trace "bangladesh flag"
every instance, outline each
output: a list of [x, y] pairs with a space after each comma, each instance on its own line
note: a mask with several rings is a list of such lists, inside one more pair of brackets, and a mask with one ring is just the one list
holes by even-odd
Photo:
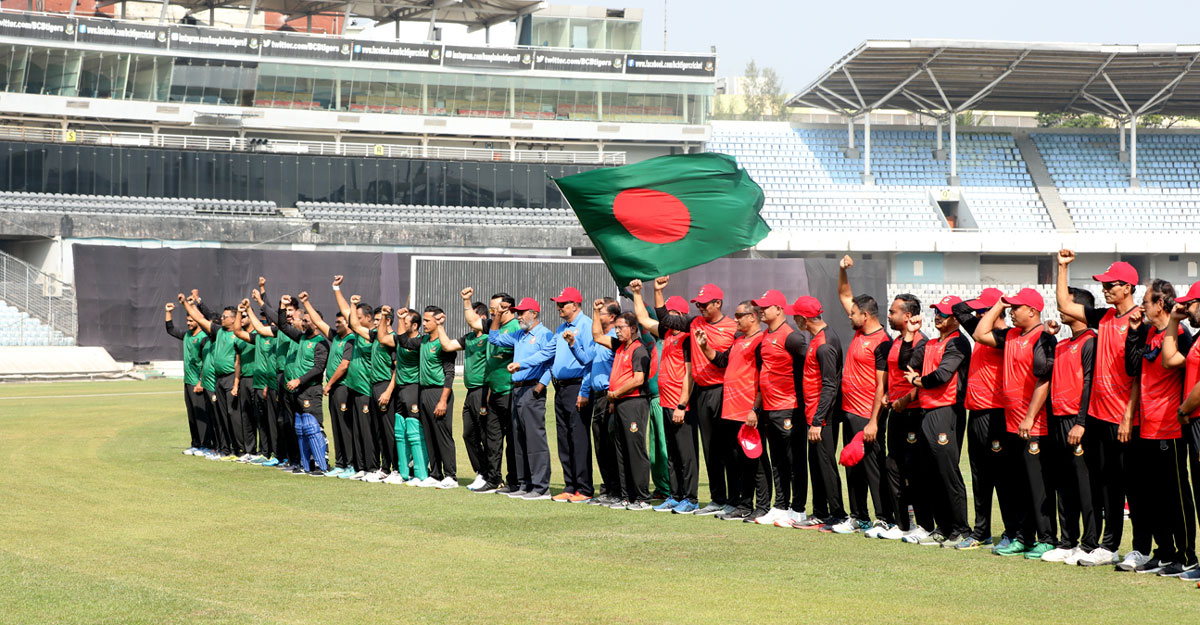
[[713, 153], [664, 156], [621, 167], [597, 169], [555, 180], [621, 289], [633, 279], [648, 279], [688, 269], [754, 245], [763, 239], [771, 230], [760, 216], [765, 194], [731, 156]]

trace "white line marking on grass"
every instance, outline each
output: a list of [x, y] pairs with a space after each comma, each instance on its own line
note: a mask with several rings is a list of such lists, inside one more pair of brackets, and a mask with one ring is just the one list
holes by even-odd
[[29, 396], [0, 397], [0, 400], [17, 400], [40, 399], [64, 399], [82, 397], [115, 397], [145, 395], [177, 394], [181, 392], [177, 390], [175, 391], [143, 392], [123, 393], [87, 394], [57, 395]]

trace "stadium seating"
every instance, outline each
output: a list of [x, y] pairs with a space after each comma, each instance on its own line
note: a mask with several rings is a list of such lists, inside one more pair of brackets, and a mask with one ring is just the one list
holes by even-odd
[[65, 346], [74, 345], [74, 338], [66, 337], [59, 331], [53, 329], [18, 309], [0, 301], [0, 346]]
[[399, 205], [355, 203], [297, 202], [297, 208], [306, 219], [315, 220], [366, 222], [398, 222], [406, 224], [447, 225], [471, 225], [494, 224], [573, 227], [579, 224], [571, 209], [496, 207], [433, 206], [423, 205]]
[[0, 210], [67, 213], [192, 216], [198, 215], [261, 216], [275, 216], [279, 211], [273, 202], [191, 198], [164, 198], [88, 195], [50, 194], [22, 192], [0, 192]]

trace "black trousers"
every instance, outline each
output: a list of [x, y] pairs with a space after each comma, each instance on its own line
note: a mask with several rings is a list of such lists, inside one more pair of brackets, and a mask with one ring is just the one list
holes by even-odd
[[629, 397], [612, 402], [613, 412], [618, 430], [615, 453], [621, 477], [622, 492], [620, 498], [631, 503], [650, 500], [649, 483], [650, 464], [646, 440], [647, 425], [649, 418], [649, 400], [645, 397]]
[[486, 476], [487, 470], [486, 447], [485, 440], [486, 422], [485, 387], [482, 386], [468, 389], [463, 405], [462, 418], [462, 437], [470, 464], [472, 469], [477, 475]]
[[243, 440], [242, 421], [235, 397], [231, 394], [235, 377], [233, 373], [216, 377], [217, 435], [223, 449], [234, 455], [239, 456], [245, 454], [245, 446]]
[[374, 445], [380, 459], [379, 469], [386, 473], [398, 471], [398, 463], [395, 433], [394, 429], [396, 397], [400, 392], [401, 387], [397, 386], [385, 404], [379, 403], [391, 380], [376, 382], [371, 385], [371, 400], [369, 406], [369, 416], [371, 420], [371, 428], [374, 438]]
[[699, 428], [709, 483], [711, 500], [713, 504], [725, 505], [729, 503], [729, 487], [736, 488], [737, 480], [733, 479], [736, 468], [726, 467], [726, 461], [730, 454], [725, 451], [729, 443], [720, 435], [723, 392], [723, 385], [695, 386], [690, 401], [690, 411], [695, 413]]
[[1050, 543], [1057, 546], [1056, 501], [1050, 469], [1053, 461], [1046, 461], [1050, 454], [1044, 445], [1046, 437], [1030, 436], [1026, 441], [1017, 434], [1006, 433], [1005, 453], [1009, 463], [1009, 474], [1013, 482], [1012, 488], [1017, 491], [1020, 503], [1020, 521], [1017, 538], [1027, 545], [1035, 543]]
[[917, 474], [920, 455], [920, 426], [923, 412], [916, 408], [901, 412], [890, 412], [887, 418], [888, 422], [886, 437], [888, 450], [885, 465], [888, 487], [888, 493], [892, 500], [891, 508], [895, 511], [895, 521], [902, 530], [909, 531], [912, 524], [908, 509], [911, 505], [918, 525], [927, 528], [933, 527], [932, 508]]
[[[516, 487], [515, 472], [515, 459], [512, 441], [513, 423], [512, 398], [511, 392], [499, 393], [492, 391], [488, 393], [487, 404], [485, 443], [487, 452], [487, 467], [485, 477], [490, 484], [505, 484]], [[507, 471], [502, 480], [501, 467], [502, 458], [506, 458]]]
[[[736, 498], [731, 504], [740, 509], [751, 510], [753, 518], [766, 514], [772, 506], [772, 473], [771, 459], [766, 446], [760, 446], [760, 455], [756, 458], [749, 458], [740, 444], [736, 442], [738, 432], [742, 426], [742, 422], [729, 421], [734, 428], [735, 456], [732, 461], [738, 464], [738, 489]], [[761, 413], [756, 428], [762, 441], [768, 441], [768, 432], [770, 428], [765, 417]]]
[[190, 435], [190, 447], [209, 449], [213, 448], [213, 436], [211, 425], [210, 409], [207, 392], [202, 390], [198, 393], [194, 392], [195, 385], [184, 384], [185, 405]]
[[675, 406], [662, 407], [664, 428], [666, 435], [671, 497], [680, 502], [685, 501], [698, 502], [699, 437], [695, 422], [696, 416], [694, 412], [686, 411], [682, 423], [674, 423]]
[[[454, 400], [452, 391], [448, 394], [445, 413], [440, 417], [435, 414], [435, 409], [441, 398], [444, 388], [440, 387], [421, 386], [419, 395], [420, 415], [422, 426], [427, 434], [427, 445], [429, 453], [430, 477], [440, 480], [448, 477], [455, 480], [457, 473], [456, 451], [453, 436], [453, 422], [452, 409]], [[395, 448], [393, 443], [393, 453]]]
[[276, 411], [277, 405], [276, 390], [269, 388], [254, 388], [252, 399], [257, 416], [259, 447], [259, 453], [264, 456], [280, 458], [278, 446], [279, 440]]
[[242, 376], [239, 381], [238, 394], [235, 400], [236, 412], [241, 415], [242, 437], [245, 453], [252, 455], [259, 455], [263, 446], [258, 439], [259, 422], [260, 418], [254, 398], [253, 376]]
[[300, 452], [298, 439], [295, 430], [293, 408], [288, 399], [289, 392], [286, 387], [287, 380], [280, 371], [277, 376], [276, 407], [276, 429], [278, 436], [279, 446], [282, 459], [286, 459], [300, 467]]
[[[1139, 483], [1147, 488], [1146, 497], [1139, 503], [1142, 507], [1140, 518], [1150, 526], [1155, 546], [1153, 556], [1164, 562], [1175, 562], [1192, 565], [1198, 561], [1195, 550], [1196, 528], [1196, 511], [1187, 473], [1188, 453], [1186, 442], [1182, 439], [1160, 440], [1139, 439], [1133, 442], [1138, 446], [1138, 473], [1140, 477]], [[1131, 514], [1134, 506], [1131, 502]]]
[[515, 386], [512, 393], [514, 413], [513, 426], [513, 449], [516, 468], [515, 479], [523, 490], [540, 492], [548, 490], [551, 473], [549, 451], [545, 431], [545, 408], [546, 388], [536, 393], [534, 384], [524, 386]]
[[362, 395], [350, 389], [348, 405], [352, 405], [351, 416], [354, 444], [354, 456], [359, 463], [355, 465], [356, 469], [370, 473], [380, 470], [379, 455], [376, 449], [376, 438], [373, 427], [373, 420], [371, 414], [372, 395]]
[[[889, 522], [894, 522], [894, 515], [891, 510], [891, 499], [885, 491], [886, 487], [883, 477], [883, 468], [886, 461], [885, 446], [887, 424], [885, 415], [881, 414], [877, 422], [878, 426], [875, 443], [864, 443], [864, 457], [857, 465], [846, 468], [846, 482], [851, 516], [861, 521], [869, 521], [871, 517], [867, 507], [868, 491], [877, 518]], [[869, 422], [869, 418], [844, 411], [842, 433], [843, 445], [848, 445], [856, 434], [863, 431]]]
[[[1082, 440], [1079, 445], [1069, 445], [1068, 437], [1076, 419], [1072, 417], [1054, 417], [1048, 425], [1049, 436], [1042, 439], [1046, 456], [1042, 463], [1051, 479], [1057, 500], [1058, 522], [1060, 530], [1060, 539], [1057, 546], [1067, 550], [1079, 547], [1088, 553], [1098, 546], [1096, 511], [1092, 501], [1091, 481], [1084, 455], [1088, 451]], [[1082, 519], [1082, 535], [1079, 527]]]
[[[761, 417], [760, 430], [769, 450], [769, 461], [774, 493], [774, 507], [784, 510], [791, 509], [798, 511], [803, 511], [807, 494], [807, 467], [804, 462], [805, 456], [804, 448], [807, 446], [804, 416], [796, 417], [797, 413], [802, 415], [802, 409], [766, 410]], [[798, 496], [800, 508], [794, 508]]]
[[991, 517], [993, 508], [993, 491], [998, 497], [1004, 536], [1015, 537], [1019, 521], [1018, 514], [1019, 506], [1014, 492], [1009, 489], [1010, 481], [1004, 478], [1006, 472], [1003, 453], [1006, 422], [1003, 408], [970, 411], [967, 435], [967, 445], [972, 482], [975, 521], [972, 536], [981, 542], [992, 537]]
[[[812, 480], [813, 502], [812, 506], [813, 516], [828, 523], [838, 523], [846, 518], [846, 511], [843, 502], [840, 477], [837, 470], [838, 425], [836, 417], [831, 417], [821, 428], [821, 440], [817, 442], [808, 442], [808, 452], [809, 468]], [[807, 430], [805, 434], [807, 441]]]
[[341, 383], [333, 385], [329, 393], [329, 410], [331, 427], [335, 453], [335, 467], [342, 468], [357, 466], [354, 455], [353, 434], [351, 415], [353, 408], [349, 400], [350, 390]]
[[592, 412], [591, 426], [597, 464], [601, 480], [600, 494], [618, 498], [622, 497], [622, 474], [617, 461], [616, 450], [616, 436], [619, 429], [615, 426], [616, 416], [608, 411], [607, 389], [594, 389], [590, 390], [590, 408]]
[[1183, 428], [1185, 438], [1189, 446], [1188, 452], [1191, 483], [1193, 491], [1193, 504], [1200, 503], [1200, 419], [1193, 419], [1190, 424]]
[[959, 415], [964, 409], [959, 405], [951, 405], [926, 410], [921, 422], [920, 443], [921, 456], [919, 466], [921, 486], [933, 504], [933, 517], [938, 529], [947, 537], [958, 535], [964, 536], [970, 532], [966, 509], [966, 490], [959, 466], [958, 435], [955, 429], [959, 420]]
[[1084, 442], [1085, 452], [1084, 458], [1091, 478], [1092, 499], [1097, 515], [1097, 523], [1102, 525], [1099, 546], [1116, 553], [1122, 543], [1124, 524], [1125, 487], [1129, 478], [1126, 474], [1126, 456], [1130, 450], [1130, 445], [1121, 443], [1117, 439], [1118, 424], [1090, 417], [1086, 419]]
[[558, 456], [562, 468], [565, 492], [573, 493], [577, 492], [590, 496], [593, 492], [592, 460], [591, 451], [591, 416], [586, 410], [581, 413], [576, 404], [580, 389], [580, 380], [563, 381], [555, 381], [555, 409]]

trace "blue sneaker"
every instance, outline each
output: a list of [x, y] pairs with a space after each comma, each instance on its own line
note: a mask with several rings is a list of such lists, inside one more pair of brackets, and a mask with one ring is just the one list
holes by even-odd
[[276, 466], [280, 464], [280, 460], [275, 457], [263, 462], [261, 466], [268, 467], [272, 467]]
[[1180, 575], [1178, 578], [1187, 581], [1195, 581], [1200, 580], [1200, 568], [1196, 568], [1185, 572]]
[[1006, 535], [1002, 535], [1000, 542], [994, 546], [993, 550], [996, 551], [1005, 550], [1010, 547], [1013, 539]]
[[678, 503], [672, 511], [675, 514], [692, 515], [698, 508], [698, 504], [689, 500], [685, 500]]
[[326, 472], [322, 473], [324, 477], [330, 477], [335, 478], [340, 476], [344, 469], [335, 467]]
[[680, 503], [672, 497], [668, 497], [664, 502], [654, 507], [653, 510], [657, 512], [670, 512]]
[[337, 476], [340, 479], [350, 479], [356, 472], [354, 466], [349, 466], [344, 469], [342, 473]]

